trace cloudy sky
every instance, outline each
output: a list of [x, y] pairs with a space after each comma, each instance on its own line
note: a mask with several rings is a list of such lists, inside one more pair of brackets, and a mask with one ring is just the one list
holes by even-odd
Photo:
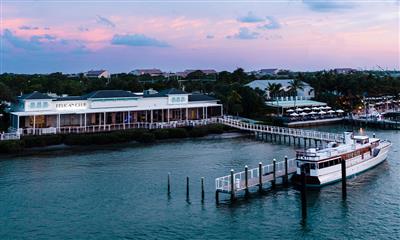
[[138, 68], [160, 68], [165, 71], [175, 71], [190, 68], [213, 68], [219, 70], [231, 70], [240, 67], [250, 70], [262, 68], [288, 68], [294, 70], [315, 70], [342, 67], [377, 69], [377, 65], [386, 69], [399, 69], [399, 38], [400, 4], [399, 0], [375, 1], [366, 0], [350, 1], [328, 0], [324, 1], [316, 0], [226, 1], [196, 0], [188, 1], [150, 0], [144, 1], [122, 0], [114, 1], [96, 0], [44, 1], [38, 0], [34, 1], [2, 0], [1, 5], [1, 72], [30, 73], [45, 73], [59, 71], [68, 73], [86, 71], [92, 69], [107, 69], [113, 72], [126, 72]]

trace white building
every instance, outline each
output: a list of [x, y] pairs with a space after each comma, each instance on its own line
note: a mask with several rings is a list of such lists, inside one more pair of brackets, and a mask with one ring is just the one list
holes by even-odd
[[91, 70], [85, 73], [84, 74], [85, 77], [90, 78], [104, 78], [109, 79], [111, 75], [110, 74], [107, 70]]
[[[294, 80], [292, 79], [277, 79], [273, 80], [255, 80], [245, 85], [253, 89], [259, 89], [266, 92], [267, 97], [269, 98], [271, 97], [268, 88], [270, 84], [281, 84], [281, 90], [284, 91], [288, 91], [290, 88], [290, 83]], [[303, 89], [298, 89], [297, 92], [297, 96], [301, 97], [305, 99], [310, 99], [315, 97], [315, 93], [313, 88], [308, 84], [304, 82], [303, 81], [304, 86]]]
[[223, 113], [222, 104], [218, 103], [218, 100], [209, 96], [200, 94], [192, 94], [176, 89], [169, 89], [164, 91], [156, 92], [149, 91], [140, 96], [127, 91], [117, 90], [103, 90], [92, 92], [82, 96], [54, 97], [38, 92], [23, 95], [18, 97], [17, 103], [13, 105], [10, 113], [11, 117], [11, 128], [23, 134], [63, 133], [64, 132], [84, 132], [131, 128], [138, 127], [142, 124], [161, 124], [206, 120], [215, 117], [220, 117]]

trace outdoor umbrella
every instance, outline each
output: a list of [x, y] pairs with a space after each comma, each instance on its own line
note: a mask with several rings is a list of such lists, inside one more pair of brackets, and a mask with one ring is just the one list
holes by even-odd
[[302, 116], [305, 116], [309, 114], [307, 113], [303, 112], [299, 114]]
[[335, 111], [334, 110], [331, 110], [327, 111], [327, 113], [335, 113]]
[[313, 107], [312, 110], [319, 110], [321, 108], [317, 107]]
[[338, 113], [344, 113], [344, 111], [340, 109], [335, 111]]
[[294, 112], [294, 110], [293, 109], [289, 109], [285, 111], [289, 113]]
[[325, 105], [324, 109], [328, 110], [332, 108], [328, 106], [326, 106]]
[[322, 114], [326, 114], [327, 113], [323, 111], [319, 111], [321, 112], [317, 112], [322, 115]]
[[317, 114], [317, 112], [312, 111], [308, 113], [311, 115], [314, 114]]
[[308, 111], [311, 110], [310, 108], [306, 107], [302, 110]]
[[300, 115], [296, 113], [295, 113], [291, 113], [290, 116], [294, 116], [295, 117]]
[[301, 108], [296, 108], [296, 111], [303, 111], [303, 109]]

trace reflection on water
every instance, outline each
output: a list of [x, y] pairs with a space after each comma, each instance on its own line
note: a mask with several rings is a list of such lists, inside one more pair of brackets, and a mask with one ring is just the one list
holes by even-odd
[[[294, 239], [303, 238], [312, 239], [383, 238], [399, 238], [400, 168], [398, 153], [400, 132], [363, 129], [360, 132], [391, 140], [394, 144], [387, 161], [373, 169], [348, 180], [348, 195], [346, 200], [342, 200], [340, 183], [327, 186], [319, 190], [308, 191], [308, 218], [303, 221], [301, 215], [301, 205], [299, 192], [291, 187], [287, 188], [279, 187], [275, 190], [269, 190], [262, 194], [255, 193], [230, 205], [229, 196], [221, 194], [221, 204], [215, 205], [214, 179], [228, 173], [231, 168], [240, 171], [245, 166], [256, 167], [259, 161], [270, 163], [273, 158], [282, 159], [284, 155], [294, 157], [294, 149], [288, 146], [259, 142], [245, 138], [213, 138], [164, 142], [160, 144], [114, 146], [101, 149], [55, 150], [33, 156], [26, 156], [0, 161], [0, 220], [2, 224], [0, 231], [0, 239], [67, 239], [112, 239], [119, 238], [142, 239], [253, 239], [278, 238]], [[317, 127], [321, 130], [342, 132], [349, 127], [337, 125]], [[201, 203], [200, 178], [205, 177], [205, 201]], [[190, 176], [190, 200], [186, 201], [186, 176]], [[171, 172], [171, 196], [167, 195], [167, 172]]]

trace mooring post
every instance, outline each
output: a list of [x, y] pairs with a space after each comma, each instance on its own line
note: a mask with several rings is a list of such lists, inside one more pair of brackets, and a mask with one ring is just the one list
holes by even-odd
[[189, 176], [187, 176], [186, 179], [186, 196], [188, 200], [189, 198]]
[[285, 168], [285, 172], [284, 181], [285, 185], [288, 185], [289, 180], [288, 179], [288, 158], [286, 155], [285, 158], [284, 162]]
[[305, 167], [304, 163], [301, 167], [301, 195], [302, 213], [302, 217], [305, 218], [306, 218], [307, 214], [307, 198], [306, 193], [307, 189], [306, 184], [306, 176]]
[[216, 204], [219, 204], [219, 192], [220, 191], [216, 190], [215, 195]]
[[249, 195], [248, 184], [248, 167], [246, 164], [245, 169], [245, 195], [247, 196]]
[[343, 199], [346, 199], [347, 195], [347, 188], [346, 190], [347, 186], [346, 181], [347, 181], [346, 178], [346, 162], [343, 158], [341, 164], [342, 181], [342, 195]]
[[375, 133], [373, 133], [373, 138], [375, 138]]
[[259, 172], [259, 190], [261, 193], [262, 189], [262, 162], [259, 162], [259, 170], [258, 168]]
[[291, 144], [291, 136], [289, 134], [288, 139], [289, 147]]
[[275, 188], [276, 186], [276, 159], [273, 159], [273, 177], [272, 184], [272, 188]]
[[230, 177], [231, 187], [230, 185], [231, 189], [230, 187], [231, 195], [231, 200], [232, 202], [235, 198], [235, 188], [234, 175], [234, 171], [235, 170], [231, 169], [230, 173]]
[[169, 196], [171, 192], [170, 181], [170, 173], [168, 173], [167, 184], [167, 193]]
[[201, 180], [201, 201], [204, 202], [205, 195], [204, 188], [204, 177], [202, 177]]

